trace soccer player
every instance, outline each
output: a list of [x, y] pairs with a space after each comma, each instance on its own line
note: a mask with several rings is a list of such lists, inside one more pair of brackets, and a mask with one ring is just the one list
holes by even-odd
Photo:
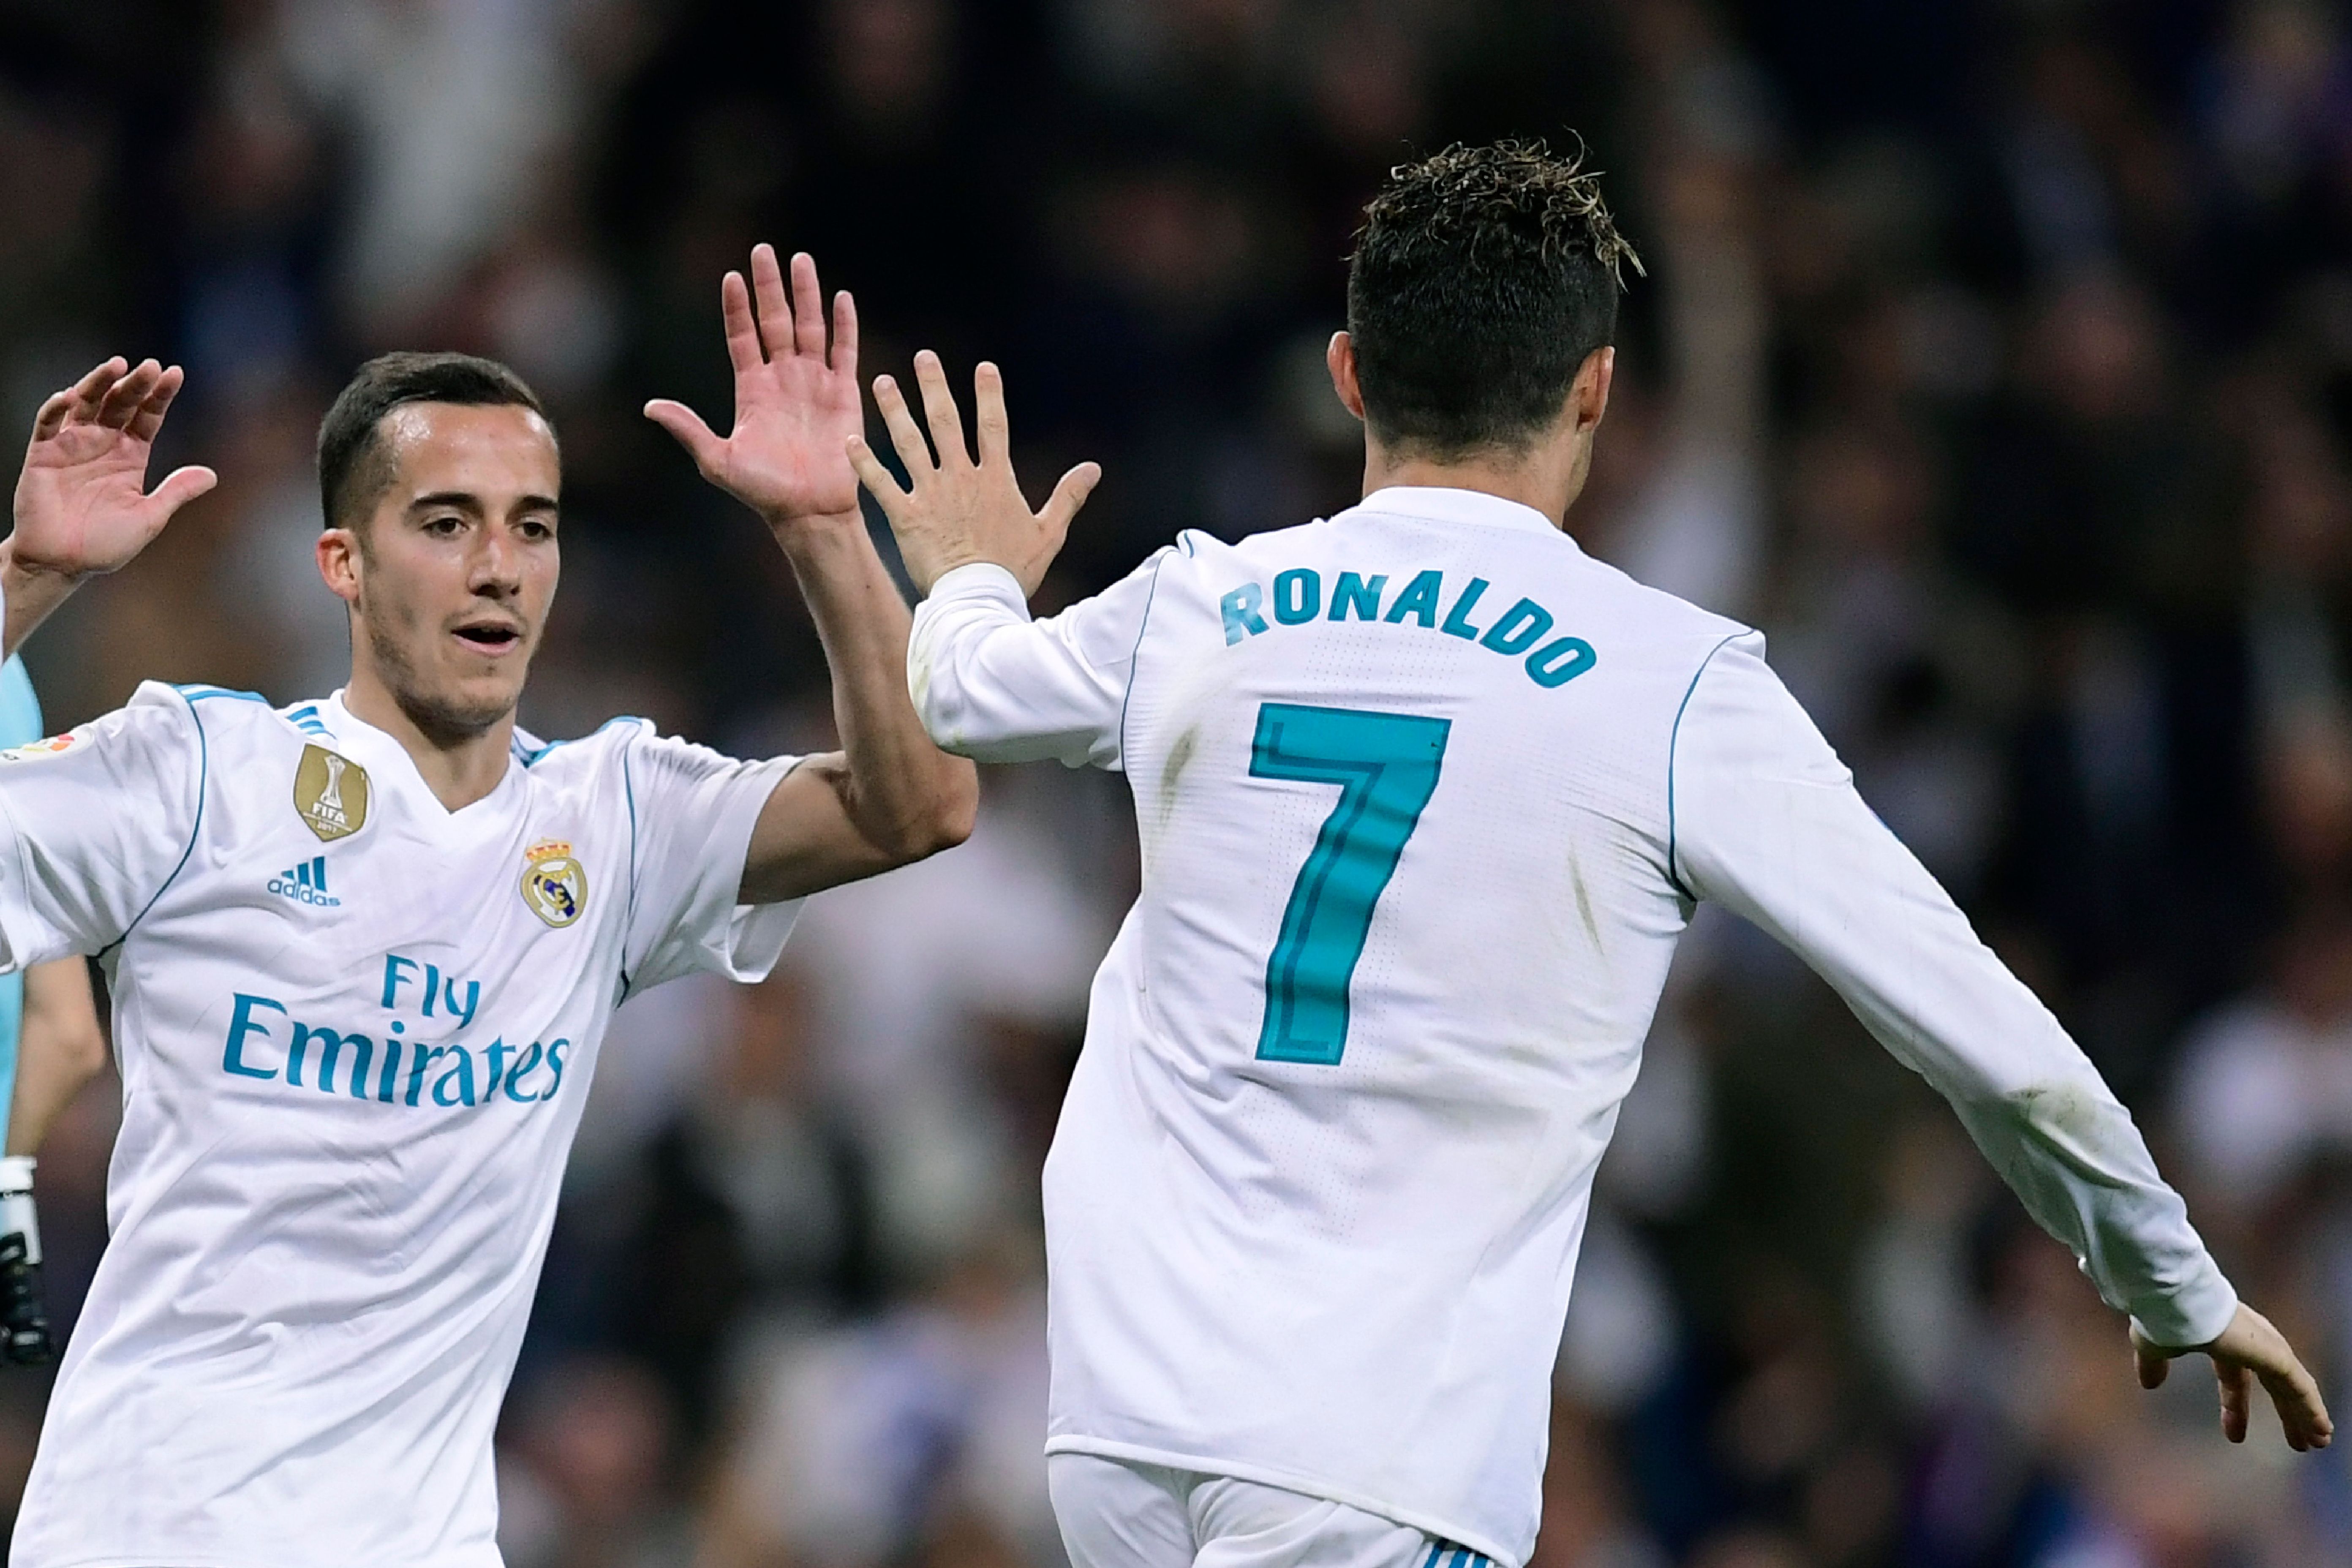
[[2117, 1102], [2077, 1047], [1854, 793], [1847, 772], [1766, 664], [1757, 633], [1641, 585], [1584, 554], [1563, 528], [1586, 476], [1610, 389], [1621, 240], [1591, 178], [1534, 147], [1455, 148], [1398, 170], [1367, 212], [1328, 363], [1339, 397], [1367, 426], [1363, 502], [1334, 517], [1230, 543], [1190, 532], [1101, 595], [1034, 624], [1024, 606], [1096, 474], [1076, 468], [1033, 516], [1011, 470], [1000, 378], [980, 366], [976, 465], [937, 358], [916, 362], [936, 460], [894, 385], [876, 385], [908, 489], [856, 447], [919, 589], [909, 687], [931, 735], [961, 755], [1122, 768], [1132, 787], [1143, 852], [1143, 890], [1096, 980], [1087, 1041], [1045, 1172], [1052, 1336], [1049, 1480], [1077, 1568], [1176, 1568], [1184, 1563], [1520, 1564], [1536, 1540], [1549, 1383], [1595, 1170], [1633, 1075], [1676, 940], [1699, 900], [1720, 900], [1789, 944], [1832, 984], [1884, 1045], [1948, 1097], [1988, 1157], [2132, 1326], [2144, 1382], [2191, 1348], [2215, 1363], [2228, 1436], [2243, 1437], [2252, 1377], [2266, 1387], [2295, 1449], [2326, 1444], [2331, 1426], [2313, 1381], [2274, 1328], [2237, 1300]]
[[[9, 1558], [19, 1568], [78, 1565], [496, 1565], [491, 1436], [553, 1218], [562, 1168], [611, 1013], [626, 996], [694, 970], [753, 979], [771, 968], [806, 894], [931, 853], [966, 833], [977, 791], [971, 766], [932, 748], [902, 687], [908, 612], [867, 538], [843, 441], [860, 424], [852, 301], [835, 297], [831, 348], [814, 263], [794, 257], [790, 286], [766, 247], [721, 289], [737, 417], [723, 439], [677, 404], [648, 405], [710, 478], [759, 511], [796, 571], [830, 658], [843, 754], [739, 763], [623, 719], [576, 742], [543, 744], [515, 728], [515, 708], [557, 584], [561, 468], [555, 437], [529, 389], [503, 366], [458, 355], [392, 354], [362, 367], [320, 429], [321, 576], [351, 609], [352, 676], [343, 691], [282, 710], [219, 688], [143, 685], [126, 708], [0, 763], [0, 963], [96, 952], [109, 969], [125, 1101], [108, 1194], [111, 1237], [57, 1381]], [[1, 574], [11, 643], [77, 579], [123, 564], [209, 475], [183, 473], [142, 497], [144, 461], [178, 374], [113, 362], [40, 411]]]

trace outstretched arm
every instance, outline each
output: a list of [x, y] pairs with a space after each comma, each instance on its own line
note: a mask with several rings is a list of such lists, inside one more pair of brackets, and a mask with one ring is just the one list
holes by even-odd
[[753, 251], [751, 281], [732, 271], [722, 280], [722, 315], [735, 384], [734, 428], [722, 439], [684, 405], [657, 399], [645, 412], [688, 449], [704, 476], [757, 511], [793, 565], [828, 658], [842, 752], [811, 759], [776, 784], [754, 830], [740, 887], [743, 902], [777, 902], [891, 868], [959, 842], [969, 833], [978, 792], [972, 767], [934, 748], [909, 705], [902, 680], [910, 615], [867, 534], [845, 446], [863, 422], [856, 376], [856, 317], [847, 291], [834, 297], [832, 346], [814, 263], [805, 253], [792, 258], [791, 294], [772, 247]]
[[144, 549], [182, 505], [213, 489], [217, 478], [208, 468], [183, 467], [148, 493], [144, 479], [154, 439], [184, 378], [182, 370], [146, 361], [134, 369], [117, 357], [95, 368], [73, 386], [49, 396], [39, 409], [15, 495], [13, 532], [0, 550], [0, 597], [5, 597], [5, 621], [0, 621], [0, 658], [11, 654], [84, 579], [120, 569]]
[[2288, 1442], [2298, 1450], [2326, 1445], [2333, 1428], [2315, 1385], [2278, 1333], [2242, 1303], [2189, 1222], [2183, 1200], [2163, 1181], [2129, 1115], [2053, 1016], [1980, 941], [1946, 892], [1860, 799], [1843, 765], [1763, 661], [1761, 638], [1752, 634], [1722, 644], [1696, 674], [1672, 743], [1671, 870], [1694, 895], [1720, 901], [1790, 946], [1829, 982], [1885, 1048], [1937, 1089], [2038, 1224], [2071, 1248], [2105, 1301], [2130, 1315], [2145, 1382], [2154, 1383], [2164, 1358], [2204, 1350], [2221, 1370], [2226, 1434], [2242, 1439], [2247, 1373], [2260, 1376], [2274, 1398]]

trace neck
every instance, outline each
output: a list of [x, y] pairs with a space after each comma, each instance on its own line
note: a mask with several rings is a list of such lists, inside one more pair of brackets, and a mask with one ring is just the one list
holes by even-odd
[[499, 786], [508, 770], [514, 718], [510, 710], [482, 730], [451, 731], [422, 721], [401, 703], [390, 687], [366, 660], [356, 660], [344, 700], [345, 707], [356, 718], [393, 736], [410, 755], [424, 782], [446, 810], [454, 812], [488, 796]]
[[1582, 487], [1584, 469], [1580, 454], [1553, 443], [1541, 443], [1532, 449], [1443, 461], [1419, 457], [1391, 455], [1368, 439], [1362, 493], [1367, 496], [1381, 489], [1400, 486], [1449, 488], [1482, 492], [1521, 503], [1547, 516], [1555, 527], [1566, 531], [1565, 516]]

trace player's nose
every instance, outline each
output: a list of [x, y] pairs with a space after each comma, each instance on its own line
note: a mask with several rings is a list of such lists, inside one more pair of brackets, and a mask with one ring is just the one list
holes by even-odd
[[516, 542], [502, 530], [493, 528], [483, 531], [470, 562], [468, 588], [475, 593], [508, 598], [519, 594], [521, 585], [522, 552]]

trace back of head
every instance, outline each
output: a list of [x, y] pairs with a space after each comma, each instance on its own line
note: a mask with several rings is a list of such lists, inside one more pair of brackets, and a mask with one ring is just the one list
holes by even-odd
[[392, 454], [381, 430], [384, 416], [399, 406], [417, 402], [480, 406], [515, 405], [545, 415], [537, 395], [514, 371], [497, 362], [464, 353], [402, 352], [381, 354], [362, 365], [329, 409], [320, 428], [317, 455], [324, 518], [328, 528], [354, 527], [366, 517], [394, 477]]
[[1552, 157], [1541, 142], [1505, 142], [1481, 147], [1453, 146], [1420, 162], [1399, 165], [1370, 206], [1349, 266], [1347, 321], [1371, 437], [1392, 453], [1444, 460], [1522, 446], [1559, 416], [1580, 365], [1592, 352], [1613, 342], [1622, 263], [1642, 264], [1614, 227], [1593, 174], [1581, 172], [1580, 160]]

